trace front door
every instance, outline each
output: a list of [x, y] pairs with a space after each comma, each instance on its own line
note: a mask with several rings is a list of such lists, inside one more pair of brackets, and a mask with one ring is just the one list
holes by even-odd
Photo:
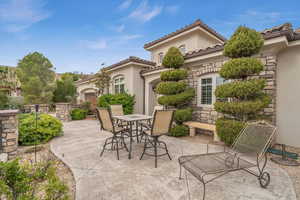
[[96, 108], [97, 100], [96, 94], [94, 93], [85, 93], [85, 101], [91, 102], [91, 108], [94, 109]]

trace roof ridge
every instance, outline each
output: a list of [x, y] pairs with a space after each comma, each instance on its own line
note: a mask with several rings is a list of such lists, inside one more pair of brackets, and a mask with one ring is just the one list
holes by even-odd
[[136, 62], [138, 63], [152, 65], [152, 66], [156, 65], [156, 63], [145, 59], [140, 58], [136, 56], [129, 56], [129, 57], [116, 63], [111, 65], [104, 68], [105, 70], [109, 70], [118, 66], [125, 64], [129, 62]]
[[215, 36], [223, 41], [226, 41], [227, 39], [212, 28], [210, 27], [202, 21], [200, 19], [196, 19], [193, 23], [186, 25], [176, 30], [175, 31], [165, 35], [157, 39], [147, 43], [144, 46], [144, 48], [147, 48], [153, 45], [171, 37], [179, 34], [190, 29], [195, 27], [200, 26]]

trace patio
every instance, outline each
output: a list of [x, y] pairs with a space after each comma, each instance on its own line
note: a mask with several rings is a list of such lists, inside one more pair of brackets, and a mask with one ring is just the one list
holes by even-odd
[[[178, 199], [182, 200], [187, 199], [201, 199], [202, 193], [202, 185], [193, 177], [186, 173], [188, 181], [178, 179], [179, 172], [178, 157], [185, 154], [204, 153], [206, 150], [206, 145], [172, 137], [161, 137], [168, 145], [169, 151], [172, 157], [172, 162], [166, 157], [161, 157], [158, 161], [158, 168], [154, 168], [153, 158], [146, 156], [140, 162], [139, 158], [143, 149], [143, 144], [134, 142], [133, 146], [132, 159], [128, 160], [128, 153], [124, 150], [120, 150], [120, 160], [116, 160], [116, 152], [105, 152], [100, 159], [99, 155], [103, 144], [106, 138], [112, 135], [107, 132], [100, 132], [99, 123], [95, 120], [86, 120], [82, 121], [75, 121], [64, 123], [64, 136], [54, 139], [51, 143], [51, 150], [70, 167], [73, 172], [76, 182], [76, 199], [80, 200], [99, 199], [128, 199], [132, 200], [139, 199]], [[269, 162], [267, 170], [271, 173], [271, 182], [268, 189], [262, 189], [259, 185], [257, 178], [246, 173], [242, 172], [234, 172], [233, 174], [225, 176], [207, 185], [207, 200], [267, 200], [284, 199], [296, 200], [295, 193], [290, 179], [286, 172]], [[223, 147], [210, 145], [210, 151], [214, 151], [221, 150]]]

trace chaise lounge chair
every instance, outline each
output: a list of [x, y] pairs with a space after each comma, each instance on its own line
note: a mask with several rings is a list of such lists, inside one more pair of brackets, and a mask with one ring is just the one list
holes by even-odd
[[[179, 179], [181, 177], [182, 167], [195, 177], [201, 182], [203, 183], [204, 190], [203, 195], [203, 200], [205, 199], [205, 190], [206, 184], [230, 172], [241, 170], [245, 171], [257, 177], [262, 188], [266, 188], [270, 182], [270, 175], [265, 169], [267, 162], [267, 156], [266, 152], [274, 137], [276, 132], [276, 127], [265, 122], [255, 122], [247, 125], [241, 132], [229, 150], [224, 149], [224, 151], [220, 152], [209, 153], [207, 144], [207, 153], [194, 155], [186, 155], [179, 157], [180, 173]], [[256, 167], [258, 171], [253, 171], [252, 167]]]

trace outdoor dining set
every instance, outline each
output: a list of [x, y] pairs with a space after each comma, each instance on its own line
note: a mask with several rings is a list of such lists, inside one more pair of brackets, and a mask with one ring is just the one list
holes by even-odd
[[[276, 133], [276, 127], [264, 121], [248, 123], [238, 136], [230, 148], [225, 148], [219, 152], [209, 152], [208, 144], [206, 153], [190, 155], [183, 155], [178, 158], [180, 173], [179, 177], [181, 180], [181, 172], [183, 168], [196, 178], [202, 183], [204, 188], [203, 199], [205, 199], [205, 192], [206, 184], [231, 172], [241, 170], [249, 173], [257, 177], [261, 187], [266, 188], [270, 182], [270, 174], [266, 172], [267, 156], [267, 149], [271, 146]], [[155, 109], [153, 116], [149, 116], [140, 114], [136, 114], [124, 115], [122, 105], [112, 105], [110, 109], [104, 108], [97, 108], [97, 115], [101, 125], [101, 129], [112, 133], [112, 137], [107, 138], [103, 146], [100, 156], [102, 156], [105, 150], [115, 150], [117, 153], [117, 158], [119, 161], [119, 150], [124, 149], [129, 151], [128, 158], [131, 159], [133, 140], [135, 137], [137, 142], [144, 142], [144, 147], [140, 157], [141, 160], [145, 154], [155, 157], [155, 167], [157, 167], [157, 157], [167, 155], [171, 161], [166, 142], [159, 140], [159, 136], [167, 135], [170, 131], [173, 122], [174, 110], [165, 110]], [[128, 147], [125, 141], [128, 137], [130, 141]], [[165, 151], [164, 153], [158, 153], [158, 149]], [[153, 149], [150, 153], [149, 149]]]

